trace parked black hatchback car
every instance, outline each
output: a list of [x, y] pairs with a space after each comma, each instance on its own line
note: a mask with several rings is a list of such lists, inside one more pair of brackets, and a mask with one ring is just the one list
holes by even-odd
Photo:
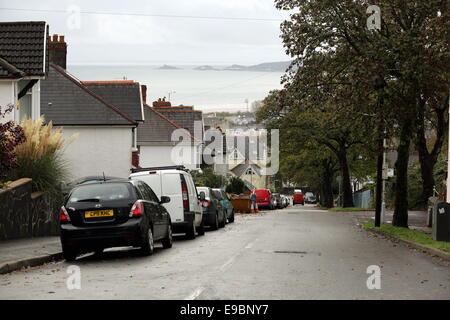
[[101, 252], [105, 248], [127, 246], [140, 247], [143, 254], [152, 255], [155, 241], [161, 241], [164, 248], [170, 248], [172, 244], [172, 232], [170, 216], [162, 204], [170, 201], [169, 197], [162, 196], [160, 201], [147, 184], [139, 180], [111, 180], [102, 182], [76, 186], [70, 193], [60, 211], [61, 240], [64, 259], [69, 260], [75, 260], [78, 254], [91, 251]]

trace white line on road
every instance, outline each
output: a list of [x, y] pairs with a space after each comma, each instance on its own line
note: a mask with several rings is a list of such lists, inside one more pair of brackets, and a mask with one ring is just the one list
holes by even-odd
[[245, 249], [251, 249], [258, 239], [256, 239], [252, 241], [245, 246]]
[[198, 288], [192, 292], [189, 296], [188, 296], [183, 300], [194, 300], [200, 296], [201, 294], [205, 289], [204, 287], [200, 287]]

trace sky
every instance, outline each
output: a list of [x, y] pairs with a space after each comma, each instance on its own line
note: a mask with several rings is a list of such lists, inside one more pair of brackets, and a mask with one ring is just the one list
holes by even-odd
[[290, 13], [277, 10], [272, 0], [130, 0], [126, 1], [108, 0], [80, 0], [76, 1], [48, 0], [22, 0], [18, 1], [0, 0], [0, 21], [48, 21], [50, 34], [65, 35], [69, 47], [68, 54], [68, 64], [151, 64], [198, 65], [207, 64], [214, 65], [241, 64], [248, 65], [266, 62], [291, 60], [285, 54], [280, 37], [279, 25]]

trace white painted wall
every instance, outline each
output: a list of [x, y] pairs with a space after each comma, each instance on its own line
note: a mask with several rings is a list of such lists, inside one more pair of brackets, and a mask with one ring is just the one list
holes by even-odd
[[132, 127], [63, 127], [63, 133], [64, 138], [68, 138], [74, 134], [79, 133], [78, 138], [64, 149], [64, 158], [69, 162], [69, 166], [72, 179], [93, 175], [102, 175], [103, 171], [107, 176], [125, 177], [129, 177], [131, 165], [132, 133]]
[[187, 169], [193, 170], [198, 167], [200, 157], [199, 150], [198, 146], [182, 146], [178, 145], [178, 151], [183, 152], [179, 154], [175, 151], [174, 146], [140, 146], [140, 150], [139, 163], [141, 167], [167, 166], [178, 165], [184, 165]]
[[[1, 105], [4, 112], [6, 105], [11, 104], [15, 105], [16, 101], [15, 97], [15, 93], [16, 83], [12, 81], [0, 81], [0, 107]], [[0, 122], [3, 123], [8, 122], [6, 121], [14, 120], [14, 111], [8, 114], [7, 114], [5, 118], [0, 118]]]

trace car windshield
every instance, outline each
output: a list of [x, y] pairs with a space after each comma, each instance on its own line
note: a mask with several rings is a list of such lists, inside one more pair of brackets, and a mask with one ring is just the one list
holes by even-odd
[[130, 192], [126, 184], [112, 183], [107, 183], [105, 184], [94, 184], [82, 185], [73, 190], [68, 201], [73, 203], [76, 202], [93, 202], [113, 200], [119, 200], [123, 199], [130, 198]]
[[307, 192], [305, 195], [308, 197], [311, 197], [315, 195], [311, 192]]

